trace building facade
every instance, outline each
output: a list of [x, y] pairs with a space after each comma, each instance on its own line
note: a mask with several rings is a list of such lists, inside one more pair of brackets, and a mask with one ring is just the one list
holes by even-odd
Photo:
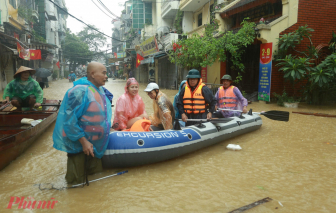
[[[13, 75], [21, 65], [33, 68], [46, 68], [56, 72], [62, 75], [63, 67], [60, 61], [61, 69], [60, 71], [56, 64], [56, 63], [61, 60], [62, 54], [61, 45], [62, 39], [64, 39], [66, 27], [66, 20], [67, 16], [62, 11], [65, 7], [65, 0], [59, 0], [53, 1], [60, 7], [57, 7], [48, 0], [4, 0], [0, 2], [1, 19], [0, 22], [0, 64], [1, 69], [0, 80], [0, 90], [3, 90], [10, 81], [13, 80]], [[25, 49], [41, 50], [41, 59], [37, 60], [31, 60], [19, 57], [19, 52], [17, 48], [17, 42]]]

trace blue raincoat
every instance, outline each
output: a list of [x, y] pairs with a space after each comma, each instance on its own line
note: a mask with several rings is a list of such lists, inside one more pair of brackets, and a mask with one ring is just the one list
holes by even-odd
[[58, 115], [55, 128], [53, 134], [54, 147], [55, 149], [69, 153], [79, 153], [83, 151], [83, 147], [79, 141], [80, 138], [85, 137], [93, 146], [95, 157], [100, 158], [103, 156], [107, 146], [111, 124], [112, 110], [102, 87], [98, 88], [86, 79], [81, 79], [76, 82], [75, 86], [67, 91], [62, 102]]
[[[112, 93], [108, 91], [105, 87], [102, 87], [104, 91], [106, 96], [111, 103], [112, 103], [113, 95]], [[79, 85], [77, 84], [81, 84], [86, 81], [87, 81], [87, 77], [83, 77], [78, 80], [73, 82], [74, 86]]]
[[183, 80], [180, 85], [179, 90], [179, 92], [175, 95], [173, 104], [175, 112], [175, 119], [180, 119], [182, 118], [180, 113], [179, 112], [178, 108], [177, 107], [177, 101], [179, 97], [179, 94], [182, 88], [183, 84], [187, 83], [186, 82], [186, 80]]

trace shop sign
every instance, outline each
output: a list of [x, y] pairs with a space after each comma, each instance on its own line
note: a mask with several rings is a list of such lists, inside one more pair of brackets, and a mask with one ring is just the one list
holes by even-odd
[[258, 95], [258, 100], [267, 101], [269, 102], [270, 100], [271, 77], [272, 67], [272, 43], [264, 43], [266, 44], [261, 44], [260, 51], [260, 61], [259, 74]]
[[151, 37], [145, 41], [141, 43], [140, 48], [142, 52], [142, 56], [145, 56], [158, 52], [159, 50], [155, 36], [153, 36]]
[[122, 53], [117, 53], [117, 58], [122, 58], [126, 57], [126, 52], [120, 52]]

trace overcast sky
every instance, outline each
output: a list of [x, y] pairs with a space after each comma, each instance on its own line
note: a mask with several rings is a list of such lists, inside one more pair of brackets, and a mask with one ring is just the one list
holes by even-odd
[[[102, 32], [109, 36], [112, 36], [112, 22], [111, 24], [112, 19], [103, 13], [92, 1], [93, 1], [106, 13], [113, 18], [114, 16], [110, 14], [101, 6], [97, 0], [65, 0], [66, 6], [68, 8], [68, 12], [72, 15], [80, 19], [86, 23], [94, 25]], [[124, 8], [119, 5], [124, 4], [125, 0], [99, 0], [104, 3], [107, 8], [113, 13], [120, 17], [121, 12]], [[68, 15], [67, 22], [67, 26], [73, 33], [77, 33], [81, 31], [85, 26], [85, 25], [73, 18]], [[107, 38], [108, 44], [111, 44], [111, 38]]]

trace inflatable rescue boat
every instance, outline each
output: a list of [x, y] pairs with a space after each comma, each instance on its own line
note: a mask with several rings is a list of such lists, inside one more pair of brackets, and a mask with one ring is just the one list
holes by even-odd
[[172, 159], [177, 157], [227, 140], [236, 136], [244, 134], [259, 129], [262, 124], [262, 119], [258, 114], [250, 113], [239, 117], [226, 118], [217, 123], [213, 122], [207, 122], [182, 128], [181, 130], [169, 130], [145, 132], [129, 132], [118, 131], [110, 133], [109, 138], [109, 143], [102, 159], [103, 167], [106, 168], [129, 167], [138, 166], [155, 163]]

